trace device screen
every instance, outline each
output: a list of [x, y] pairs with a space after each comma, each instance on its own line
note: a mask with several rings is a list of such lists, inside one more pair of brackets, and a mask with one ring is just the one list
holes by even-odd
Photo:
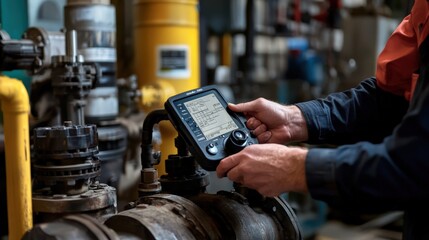
[[214, 94], [208, 94], [208, 95], [183, 103], [188, 110], [195, 122], [201, 130], [207, 140], [209, 140], [226, 133], [239, 128], [237, 125], [222, 105]]

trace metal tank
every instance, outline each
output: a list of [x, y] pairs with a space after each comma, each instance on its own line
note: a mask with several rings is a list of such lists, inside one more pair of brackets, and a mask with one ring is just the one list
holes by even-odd
[[96, 63], [101, 72], [102, 76], [99, 81], [95, 84], [94, 88], [89, 95], [85, 109], [85, 117], [88, 122], [97, 123], [101, 121], [112, 120], [116, 118], [118, 114], [118, 103], [116, 83], [116, 23], [115, 10], [114, 6], [110, 4], [110, 1], [76, 0], [69, 0], [64, 8], [64, 25], [67, 30], [76, 30], [77, 34], [77, 49], [79, 54], [83, 56], [86, 62], [92, 62]]
[[[168, 87], [170, 96], [180, 92], [200, 87], [199, 42], [199, 22], [198, 1], [194, 0], [136, 0], [134, 3], [134, 49], [135, 51], [134, 66], [140, 88], [150, 85], [159, 86], [158, 92], [162, 92]], [[174, 138], [178, 135], [170, 123], [161, 123], [160, 127], [162, 138], [161, 152], [167, 156], [174, 153]], [[142, 103], [144, 109], [148, 111], [160, 107], [165, 101], [159, 101], [160, 106], [146, 106]], [[159, 173], [165, 173], [165, 166], [162, 162], [158, 167]], [[151, 97], [143, 94], [143, 102], [145, 97]]]

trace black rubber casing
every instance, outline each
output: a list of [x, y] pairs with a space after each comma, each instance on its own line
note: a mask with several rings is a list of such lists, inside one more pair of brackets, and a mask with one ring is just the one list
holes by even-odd
[[[170, 97], [165, 103], [165, 108], [168, 113], [170, 120], [179, 134], [179, 135], [183, 137], [189, 147], [189, 150], [203, 169], [210, 171], [214, 171], [221, 160], [226, 157], [238, 151], [230, 149], [225, 145], [231, 133], [235, 130], [239, 130], [245, 133], [247, 138], [242, 147], [258, 143], [257, 139], [252, 135], [245, 125], [246, 119], [242, 114], [234, 112], [228, 109], [227, 103], [215, 85], [211, 85], [192, 90]], [[222, 106], [233, 120], [238, 127], [237, 128], [208, 140], [196, 124], [188, 109], [186, 108], [185, 103], [211, 94], [214, 94]]]

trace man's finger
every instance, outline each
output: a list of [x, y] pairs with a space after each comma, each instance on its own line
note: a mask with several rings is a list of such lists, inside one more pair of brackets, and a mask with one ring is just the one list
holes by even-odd
[[230, 103], [228, 103], [228, 108], [235, 112], [250, 112], [254, 111], [254, 108], [253, 101], [249, 102], [236, 104]]
[[249, 129], [255, 129], [262, 124], [260, 120], [259, 120], [254, 117], [251, 117], [247, 120], [246, 125]]
[[217, 176], [220, 178], [221, 178], [226, 176], [227, 172], [239, 164], [239, 159], [236, 155], [232, 155], [222, 160], [221, 161], [216, 169]]
[[237, 168], [232, 168], [231, 170], [227, 172], [227, 176], [231, 181], [242, 184], [244, 183], [243, 180], [243, 176], [241, 174], [240, 170]]
[[267, 131], [267, 126], [264, 124], [260, 124], [260, 125], [253, 129], [252, 132], [255, 136], [258, 136]]
[[259, 143], [267, 143], [270, 139], [272, 135], [272, 132], [270, 131], [266, 131], [257, 136]]

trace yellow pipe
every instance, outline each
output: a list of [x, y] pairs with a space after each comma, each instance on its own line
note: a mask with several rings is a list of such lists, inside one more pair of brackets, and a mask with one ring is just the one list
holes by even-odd
[[165, 103], [169, 97], [175, 94], [176, 92], [173, 86], [167, 81], [162, 79], [153, 84], [147, 84], [140, 88], [141, 96], [139, 100], [141, 107], [146, 111], [150, 111], [154, 109], [163, 108]]
[[30, 108], [28, 94], [22, 82], [18, 80], [0, 76], [0, 98], [4, 121], [5, 148], [6, 160], [6, 172], [7, 194], [8, 211], [9, 239], [13, 240], [20, 239], [26, 231], [32, 228], [33, 223], [32, 208], [31, 177], [30, 168], [29, 125], [28, 116]]
[[[175, 94], [199, 87], [200, 83], [199, 46], [199, 36], [198, 29], [199, 25], [198, 0], [134, 0], [134, 31], [135, 41], [134, 45], [135, 55], [135, 71], [138, 78], [139, 89], [156, 84], [161, 81], [171, 86], [173, 90], [169, 89], [164, 96], [169, 97]], [[176, 131], [170, 123], [164, 121], [160, 123], [160, 129], [162, 138], [161, 151], [164, 158], [171, 154], [175, 154], [174, 138], [178, 135]], [[154, 94], [152, 91], [146, 94], [142, 91], [141, 105], [143, 106], [153, 100], [153, 95], [157, 99], [159, 94]], [[165, 173], [165, 166], [163, 161], [157, 167], [160, 176]], [[155, 103], [151, 108], [145, 110], [154, 110]], [[148, 97], [150, 100], [143, 100]]]
[[221, 59], [221, 65], [227, 66], [231, 67], [232, 47], [232, 39], [231, 35], [226, 33], [227, 34], [222, 35], [221, 48], [222, 52]]

